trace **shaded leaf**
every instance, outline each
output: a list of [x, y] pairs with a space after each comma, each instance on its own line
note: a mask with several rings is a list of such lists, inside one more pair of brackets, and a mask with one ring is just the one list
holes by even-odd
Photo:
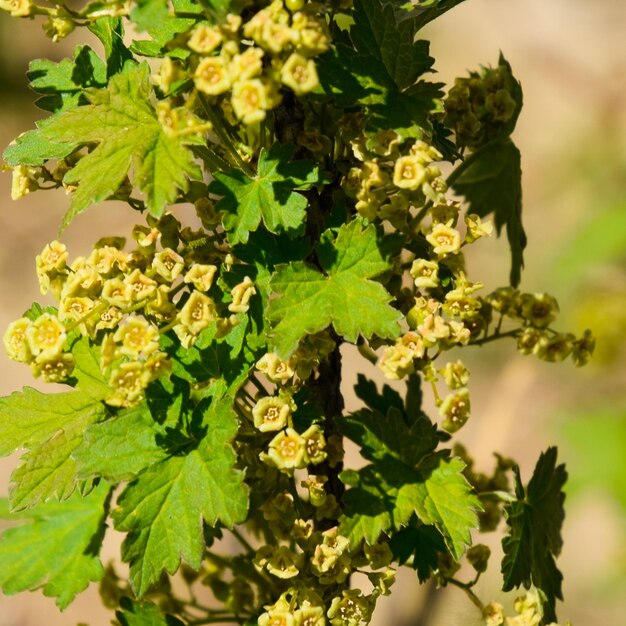
[[505, 226], [512, 257], [510, 281], [513, 286], [519, 285], [523, 263], [523, 251], [526, 245], [526, 238], [521, 219], [522, 203], [521, 180], [521, 157], [519, 151], [510, 139], [506, 138], [489, 143], [477, 150], [455, 169], [449, 177], [448, 182], [458, 194], [464, 195], [470, 206], [469, 211], [483, 217], [493, 212], [498, 235]]
[[562, 547], [561, 530], [564, 518], [564, 505], [565, 494], [562, 490], [567, 478], [564, 464], [556, 466], [557, 450], [554, 446], [540, 455], [529, 484], [525, 491], [519, 473], [519, 468], [515, 468], [515, 488], [517, 500], [505, 506], [505, 513], [510, 532], [502, 540], [504, 555], [501, 568], [504, 579], [503, 591], [508, 591], [521, 585], [527, 588], [533, 585], [541, 591], [545, 599], [543, 608], [544, 614], [544, 623], [556, 622], [555, 604], [557, 599], [563, 599], [561, 586], [562, 576], [555, 563], [555, 557], [559, 555]]
[[213, 399], [203, 416], [203, 423], [206, 433], [195, 449], [183, 455], [170, 457], [150, 467], [125, 489], [118, 501], [118, 507], [112, 514], [117, 529], [128, 533], [122, 547], [123, 560], [130, 563], [130, 578], [135, 594], [142, 596], [157, 582], [164, 570], [171, 574], [177, 570], [182, 559], [194, 568], [199, 568], [204, 555], [203, 521], [212, 526], [219, 522], [229, 527], [244, 520], [247, 512], [247, 488], [243, 480], [243, 472], [235, 469], [236, 455], [230, 443], [237, 432], [238, 423], [230, 402]]
[[434, 526], [425, 525], [409, 526], [396, 533], [390, 538], [389, 545], [395, 557], [402, 565], [412, 557], [411, 567], [416, 570], [419, 581], [423, 583], [430, 578], [432, 572], [437, 569], [439, 553], [445, 552], [446, 546], [443, 537]]
[[101, 88], [107, 84], [106, 65], [89, 46], [77, 46], [74, 53], [74, 59], [64, 59], [58, 63], [45, 59], [36, 59], [31, 61], [27, 75], [32, 89], [43, 96], [35, 102], [39, 108], [52, 112], [69, 109], [87, 102], [83, 92], [87, 88]]
[[144, 603], [140, 603], [125, 597], [120, 600], [121, 610], [116, 611], [116, 617], [122, 626], [184, 626], [183, 622], [170, 615], [164, 615], [159, 607], [155, 604], [150, 602]]

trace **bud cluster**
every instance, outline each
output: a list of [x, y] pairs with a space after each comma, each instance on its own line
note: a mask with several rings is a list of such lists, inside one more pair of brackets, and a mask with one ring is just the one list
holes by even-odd
[[[515, 615], [511, 616], [505, 616], [504, 608], [500, 603], [494, 602], [487, 605], [483, 611], [483, 615], [486, 626], [537, 626], [542, 623], [543, 614], [542, 613], [541, 603], [537, 591], [531, 589], [522, 596], [515, 599], [514, 606]], [[560, 626], [553, 622], [546, 626]]]
[[458, 145], [467, 147], [474, 150], [498, 136], [514, 116], [517, 108], [514, 92], [519, 87], [512, 75], [508, 64], [504, 63], [495, 68], [483, 67], [480, 72], [470, 72], [469, 77], [461, 77], [456, 79], [444, 102], [446, 116], [445, 124], [455, 132]]

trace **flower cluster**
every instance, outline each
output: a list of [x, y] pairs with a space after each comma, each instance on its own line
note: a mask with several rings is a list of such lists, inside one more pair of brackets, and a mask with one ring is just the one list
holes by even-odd
[[422, 206], [427, 199], [434, 202], [439, 200], [446, 189], [446, 184], [441, 176], [441, 172], [434, 162], [441, 159], [442, 155], [432, 146], [421, 140], [415, 141], [409, 145], [395, 130], [382, 130], [369, 137], [362, 133], [350, 142], [354, 158], [360, 163], [349, 170], [342, 180], [342, 187], [348, 196], [356, 201], [355, 208], [360, 215], [371, 221], [376, 219], [387, 220], [397, 227], [405, 224], [411, 207]]
[[294, 427], [293, 414], [298, 408], [293, 396], [315, 369], [335, 347], [335, 343], [326, 332], [309, 337], [299, 348], [289, 360], [282, 360], [274, 353], [266, 353], [256, 364], [256, 369], [276, 385], [278, 391], [277, 395], [259, 397], [251, 410], [252, 420], [255, 428], [262, 433], [276, 433], [268, 444], [267, 451], [261, 452], [260, 459], [265, 463], [287, 473], [312, 465], [317, 465], [325, 461], [327, 457], [325, 437], [319, 424], [312, 424], [300, 434]]
[[330, 39], [322, 6], [312, 2], [293, 12], [286, 9], [281, 0], [276, 0], [243, 23], [240, 16], [229, 14], [222, 23], [200, 22], [189, 32], [186, 45], [191, 53], [186, 64], [166, 57], [154, 79], [161, 91], [166, 94], [191, 77], [196, 90], [220, 106], [225, 116], [231, 123], [254, 127], [266, 118], [268, 112], [281, 104], [283, 88], [287, 88], [299, 97], [317, 89], [319, 80], [314, 58], [329, 49]]
[[68, 253], [65, 245], [57, 241], [47, 244], [35, 261], [42, 294], [50, 293], [58, 303], [58, 309], [51, 309], [32, 319], [23, 317], [10, 324], [4, 335], [4, 345], [11, 359], [30, 364], [34, 374], [50, 382], [62, 382], [71, 375], [73, 367], [72, 343], [82, 335], [100, 346], [100, 365], [113, 391], [106, 403], [116, 406], [131, 406], [143, 400], [146, 386], [170, 368], [169, 357], [160, 347], [160, 335], [172, 331], [186, 349], [193, 346], [203, 331], [214, 325], [217, 334], [224, 334], [240, 321], [239, 315], [248, 312], [250, 298], [257, 292], [250, 278], [246, 277], [226, 294], [215, 285], [221, 256], [194, 243], [201, 234], [183, 228], [172, 216], [168, 215], [148, 226], [135, 228], [136, 249], [130, 252], [123, 251], [124, 240], [114, 238], [101, 240], [87, 257], [78, 257], [68, 264]]
[[[541, 602], [536, 591], [531, 589], [524, 595], [517, 598], [514, 603], [515, 616], [505, 616], [504, 607], [499, 603], [495, 602], [488, 605], [484, 608], [483, 615], [486, 626], [538, 626], [542, 621], [542, 617]], [[546, 626], [559, 626], [554, 622]]]
[[[283, 545], [279, 546], [264, 545], [257, 551], [254, 561], [257, 570], [286, 581], [297, 578], [297, 584], [292, 582], [274, 603], [265, 606], [265, 611], [258, 619], [259, 626], [270, 626], [275, 624], [317, 626], [329, 623], [335, 626], [364, 626], [369, 623], [377, 598], [381, 595], [388, 595], [395, 580], [395, 570], [389, 567], [393, 555], [386, 543], [350, 550], [349, 539], [338, 534], [336, 526], [322, 532], [314, 531], [301, 520], [296, 518], [291, 536], [296, 538], [297, 545], [293, 549]], [[361, 589], [349, 589], [349, 575], [356, 569], [365, 566], [373, 570], [366, 574], [373, 588], [369, 595], [365, 595]]]
[[515, 115], [517, 108], [514, 92], [520, 87], [512, 76], [510, 68], [507, 63], [501, 63], [497, 68], [485, 67], [479, 72], [471, 72], [469, 77], [457, 78], [444, 103], [446, 115], [445, 124], [455, 131], [458, 145], [475, 149], [487, 143], [499, 134]]
[[561, 361], [570, 356], [577, 367], [586, 364], [592, 356], [595, 346], [595, 341], [590, 330], [585, 330], [579, 339], [572, 334], [555, 332], [550, 326], [557, 316], [559, 310], [557, 302], [553, 296], [543, 293], [524, 293], [510, 287], [495, 290], [485, 300], [492, 310], [500, 314], [501, 319], [505, 318], [523, 324], [516, 333], [518, 350], [523, 354], [532, 354], [542, 360], [552, 362]]

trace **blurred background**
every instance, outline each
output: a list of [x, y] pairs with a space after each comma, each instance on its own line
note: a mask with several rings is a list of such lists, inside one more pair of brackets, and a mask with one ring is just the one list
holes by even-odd
[[[495, 450], [518, 460], [526, 483], [541, 451], [556, 443], [569, 471], [563, 551], [557, 565], [563, 570], [565, 602], [558, 609], [561, 621], [590, 626], [626, 624], [626, 4], [625, 0], [468, 0], [432, 25], [422, 36], [430, 39], [440, 80], [448, 81], [482, 65], [495, 65], [502, 50], [524, 88], [525, 104], [514, 137], [523, 155], [524, 219], [529, 240], [522, 290], [553, 293], [563, 310], [557, 328], [578, 334], [591, 327], [598, 340], [595, 358], [587, 367], [578, 370], [570, 363], [554, 365], [518, 355], [512, 343], [491, 344], [462, 352], [471, 372], [473, 416], [459, 438], [477, 457], [477, 470], [491, 471]], [[55, 235], [68, 203], [63, 192], [36, 193], [15, 203], [10, 200], [10, 173], [0, 175], [0, 329], [16, 318], [39, 296], [33, 258]], [[0, 145], [3, 149], [12, 139], [42, 117], [26, 87], [25, 73], [30, 59], [40, 56], [60, 60], [84, 39], [82, 30], [57, 45], [46, 41], [38, 22], [18, 21], [0, 13]], [[483, 621], [459, 589], [450, 588], [432, 596], [409, 570], [401, 575], [393, 596], [381, 599], [375, 625], [424, 626], [474, 626]], [[108, 624], [112, 616], [101, 608], [93, 585], [61, 615], [41, 592], [0, 599], [0, 626]], [[105, 234], [129, 235], [134, 215], [124, 206], [108, 203], [77, 218], [63, 236], [72, 257], [89, 252], [94, 241]], [[505, 241], [492, 239], [470, 247], [469, 279], [483, 281], [487, 291], [507, 283], [510, 259]], [[489, 570], [475, 590], [485, 602], [496, 600], [510, 606], [515, 595], [499, 592], [500, 532], [486, 537], [494, 553]], [[27, 368], [11, 362], [0, 350], [0, 396], [34, 383]], [[344, 386], [349, 405], [354, 407], [355, 355], [347, 350]], [[10, 474], [19, 457], [0, 459], [0, 496], [7, 494]], [[117, 555], [120, 537], [108, 532], [104, 561]], [[428, 597], [428, 615], [418, 609]], [[373, 367], [364, 373], [379, 376]]]

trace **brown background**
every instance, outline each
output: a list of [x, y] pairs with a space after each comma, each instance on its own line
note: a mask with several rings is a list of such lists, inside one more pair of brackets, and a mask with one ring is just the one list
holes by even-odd
[[[568, 363], [557, 367], [516, 355], [513, 345], [485, 347], [462, 353], [472, 370], [473, 417], [460, 437], [477, 456], [479, 468], [489, 470], [494, 449], [516, 457], [527, 480], [540, 451], [552, 443], [563, 443], [560, 456], [567, 461], [572, 480], [567, 502], [565, 545], [559, 564], [565, 575], [565, 602], [558, 615], [579, 625], [626, 624], [626, 543], [623, 483], [613, 477], [622, 475], [626, 403], [623, 391], [626, 381], [624, 334], [626, 328], [625, 245], [608, 255], [601, 244], [573, 246], [572, 242], [591, 228], [590, 221], [606, 215], [607, 239], [614, 239], [608, 212], [626, 210], [626, 2], [622, 0], [473, 0], [458, 7], [428, 30], [441, 79], [448, 81], [482, 64], [495, 64], [502, 49], [525, 89], [525, 106], [514, 137], [523, 154], [526, 227], [529, 235], [523, 289], [550, 292], [558, 297], [564, 311], [561, 327], [579, 332], [591, 323], [599, 337], [598, 357], [590, 367], [578, 371]], [[34, 194], [14, 204], [10, 199], [10, 174], [0, 175], [0, 328], [4, 328], [38, 297], [33, 257], [53, 238], [68, 201], [62, 192]], [[0, 16], [0, 147], [41, 117], [25, 89], [24, 73], [29, 59], [40, 55], [59, 59], [81, 42], [82, 32], [55, 46], [46, 43], [37, 23]], [[101, 609], [94, 585], [60, 616], [52, 602], [38, 593], [0, 599], [0, 626], [68, 625], [83, 621], [95, 626], [109, 623], [111, 615]], [[63, 236], [72, 256], [87, 252], [94, 240], [105, 234], [128, 234], [133, 215], [124, 207], [106, 203], [76, 220]], [[393, 595], [381, 601], [375, 624], [425, 625], [414, 616], [424, 590], [411, 572], [402, 575]], [[487, 290], [506, 283], [509, 257], [504, 242], [493, 239], [474, 246], [469, 260], [470, 278], [484, 281]], [[458, 589], [438, 593], [439, 601], [433, 604], [429, 626], [480, 625], [480, 617]], [[0, 352], [0, 396], [34, 383], [27, 369], [9, 360]], [[478, 585], [477, 592], [484, 600], [512, 601], [498, 591], [498, 532], [488, 538], [496, 553], [489, 572]], [[572, 441], [571, 428], [583, 413], [590, 424], [597, 412], [598, 430], [581, 446]], [[5, 494], [17, 456], [0, 460], [0, 494]], [[350, 402], [357, 358], [347, 350], [345, 389]], [[109, 531], [104, 559], [115, 557], [120, 538]], [[607, 416], [615, 438], [602, 431]], [[575, 272], [565, 258], [576, 261]]]

